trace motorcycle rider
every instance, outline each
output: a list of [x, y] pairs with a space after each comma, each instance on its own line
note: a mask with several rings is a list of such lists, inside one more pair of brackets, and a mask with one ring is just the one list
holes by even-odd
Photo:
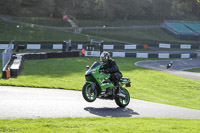
[[[105, 73], [110, 73], [111, 75], [110, 74], [110, 79], [114, 84], [114, 86], [118, 88], [119, 86], [119, 82], [122, 77], [122, 73], [120, 72], [116, 63], [111, 57], [110, 59], [110, 54], [108, 52], [104, 51], [105, 52], [102, 52], [100, 56], [100, 60], [103, 64], [102, 63], [103, 67]], [[120, 90], [120, 89], [119, 87], [119, 91], [117, 95], [119, 96], [123, 96], [123, 95]], [[111, 90], [109, 93], [113, 94], [112, 93]]]

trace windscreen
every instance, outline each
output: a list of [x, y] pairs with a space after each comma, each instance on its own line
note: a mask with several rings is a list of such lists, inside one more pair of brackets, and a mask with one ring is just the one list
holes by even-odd
[[101, 64], [98, 62], [94, 62], [92, 66], [91, 65], [91, 69], [92, 69], [98, 66], [99, 65]]

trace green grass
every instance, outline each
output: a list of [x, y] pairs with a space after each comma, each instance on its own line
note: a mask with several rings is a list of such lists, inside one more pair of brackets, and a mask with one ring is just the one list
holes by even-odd
[[[200, 87], [200, 82], [195, 80], [189, 79], [158, 71], [141, 68], [134, 65], [135, 62], [143, 59], [127, 58], [115, 58], [118, 65], [123, 74], [123, 77], [127, 77], [131, 78], [132, 82], [132, 87], [128, 88], [129, 91], [132, 98], [172, 105], [194, 109], [200, 110]], [[85, 66], [90, 65], [95, 61], [99, 61], [99, 58], [66, 58], [62, 59], [35, 60], [25, 61], [24, 69], [22, 75], [15, 79], [11, 79], [7, 80], [3, 79], [0, 79], [0, 85], [28, 86], [33, 87], [59, 88], [77, 90], [81, 90], [85, 82], [84, 75], [86, 70]]]
[[112, 21], [106, 20], [108, 21], [102, 20], [78, 20], [78, 26], [83, 27], [97, 27], [95, 26], [101, 27], [105, 25], [105, 26], [112, 27], [130, 26], [139, 25], [159, 25], [164, 22], [160, 20], [126, 20], [128, 21], [120, 20], [116, 20]]
[[[2, 70], [2, 58], [0, 58], [0, 70]], [[0, 72], [1, 75], [0, 76], [2, 75], [2, 72]]]
[[192, 69], [186, 70], [187, 71], [193, 72], [200, 73], [200, 68], [196, 68]]
[[61, 18], [53, 18], [51, 19], [47, 17], [10, 17], [14, 20], [18, 20], [17, 21], [29, 23], [33, 24], [42, 25], [49, 26], [64, 27], [71, 27], [71, 25], [68, 21], [64, 20]]
[[107, 38], [117, 40], [124, 41], [132, 43], [138, 43], [140, 44], [160, 42], [169, 43], [184, 43], [188, 44], [193, 43], [199, 43], [200, 41], [189, 41], [179, 40], [173, 37], [161, 29], [119, 29], [107, 30], [103, 29], [105, 30], [84, 30], [84, 33], [89, 35], [93, 35], [94, 36]]
[[42, 28], [32, 25], [20, 25], [19, 24], [20, 28], [16, 28], [17, 24], [5, 22], [0, 20], [0, 40], [3, 41], [11, 41], [9, 40], [22, 41], [58, 41], [69, 40], [69, 39], [73, 41], [91, 41], [89, 40], [94, 39], [107, 40], [102, 38], [97, 38], [92, 36], [80, 34], [75, 34], [73, 33], [56, 30]]
[[0, 132], [11, 132], [22, 133], [20, 132], [27, 133], [33, 133], [38, 132], [36, 133], [53, 132], [57, 132], [61, 133], [65, 132], [76, 133], [74, 132], [84, 133], [88, 132], [91, 133], [102, 132], [102, 133], [106, 132], [117, 133], [115, 132], [142, 133], [175, 133], [173, 132], [182, 133], [198, 133], [200, 129], [200, 120], [196, 120], [176, 119], [160, 119], [142, 118], [144, 119], [138, 118], [63, 118], [61, 119], [24, 119], [4, 120], [0, 120]]
[[[3, 41], [8, 41], [12, 40], [19, 41], [59, 41], [72, 39], [70, 40], [75, 41], [90, 41], [90, 39], [101, 40], [108, 41], [106, 40], [113, 41], [111, 40], [123, 41], [131, 43], [137, 43], [139, 44], [160, 42], [167, 43], [184, 43], [188, 44], [193, 43], [200, 43], [200, 41], [189, 41], [179, 40], [166, 33], [166, 32], [160, 29], [150, 29], [146, 30], [142, 29], [136, 29], [104, 30], [83, 30], [83, 34], [77, 34], [69, 33], [74, 31], [70, 30], [67, 32], [42, 28], [32, 25], [20, 25], [20, 27], [18, 30], [16, 27], [17, 24], [2, 22], [4, 21], [0, 21], [0, 40]], [[160, 20], [152, 20], [154, 21], [146, 20], [134, 20], [124, 21], [120, 20], [114, 21], [80, 20], [78, 22], [79, 27], [80, 26], [96, 26], [100, 26], [100, 27], [104, 25], [109, 26], [120, 26], [143, 25], [158, 25], [163, 22]], [[68, 27], [67, 23], [61, 19], [55, 18], [54, 19], [35, 17], [11, 17], [16, 20], [20, 21], [43, 25], [48, 26]]]

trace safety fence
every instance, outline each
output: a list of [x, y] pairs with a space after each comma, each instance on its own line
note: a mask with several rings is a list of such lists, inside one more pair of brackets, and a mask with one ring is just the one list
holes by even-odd
[[[161, 59], [178, 58], [186, 59], [191, 58], [197, 58], [197, 53], [191, 52], [175, 52], [169, 53], [163, 52], [165, 53], [156, 52], [152, 52], [146, 53], [148, 52], [141, 52], [143, 53], [139, 52], [109, 52], [112, 57], [125, 57], [142, 58], [156, 58]], [[86, 51], [85, 54], [85, 56], [94, 57], [98, 57], [100, 56], [100, 52], [98, 51]]]
[[196, 50], [200, 49], [200, 44], [174, 44], [160, 43], [147, 43], [148, 46], [153, 47], [159, 48], [172, 49], [170, 48], [175, 49], [196, 49]]
[[[91, 47], [92, 47], [91, 50], [100, 49], [100, 46], [102, 45], [91, 43], [93, 44], [87, 43], [71, 44], [72, 45], [66, 44], [66, 46], [61, 43], [48, 44], [36, 43], [29, 43], [27, 44], [15, 44], [14, 48], [17, 49], [21, 49], [34, 50], [45, 49], [62, 50], [63, 48], [67, 48], [70, 47], [75, 50], [80, 50], [84, 48], [89, 49]], [[143, 49], [144, 47], [144, 43], [143, 45], [141, 44], [117, 44], [113, 43], [107, 44], [109, 43], [104, 43], [103, 48], [103, 49], [107, 50], [118, 49], [130, 50], [137, 49]], [[7, 44], [0, 44], [0, 50], [3, 49], [4, 49], [9, 45]], [[64, 46], [66, 47], [63, 47]]]
[[11, 41], [7, 48], [3, 51], [2, 56], [2, 70], [5, 69], [5, 68], [8, 64], [10, 61], [12, 57], [13, 52], [12, 51], [13, 46], [13, 42]]
[[[80, 50], [84, 48], [87, 50], [91, 49], [90, 50], [92, 51], [99, 50], [101, 47], [102, 46], [104, 50], [134, 50], [139, 49], [137, 50], [145, 49], [148, 47], [167, 48], [186, 49], [200, 49], [200, 45], [199, 43], [189, 44], [183, 44], [171, 43], [173, 44], [154, 42], [156, 43], [137, 44], [132, 43], [114, 42], [95, 41], [92, 38], [91, 41], [79, 42], [72, 42], [71, 40], [67, 41], [48, 42], [13, 42], [13, 46], [12, 48], [16, 50], [18, 49], [21, 50], [27, 49], [28, 50], [34, 50], [47, 49], [58, 50], [69, 49], [69, 47], [74, 50]], [[9, 44], [5, 42], [0, 42], [0, 50], [3, 50], [7, 48]], [[99, 45], [102, 43], [103, 43], [103, 45]]]

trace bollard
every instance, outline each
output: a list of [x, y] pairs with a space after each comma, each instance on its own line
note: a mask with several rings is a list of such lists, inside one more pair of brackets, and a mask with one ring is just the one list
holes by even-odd
[[10, 73], [10, 69], [6, 71], [6, 78], [9, 79], [11, 74]]

